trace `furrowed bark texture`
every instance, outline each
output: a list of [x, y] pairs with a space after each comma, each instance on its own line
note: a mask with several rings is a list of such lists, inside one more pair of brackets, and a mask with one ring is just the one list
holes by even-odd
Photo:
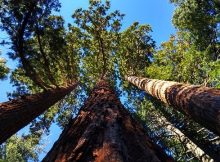
[[26, 96], [21, 97], [21, 98], [2, 103], [0, 103], [0, 144], [19, 130], [28, 124], [34, 119], [41, 114], [51, 106], [55, 104], [56, 102], [60, 100], [66, 95], [70, 93], [77, 85], [77, 83], [76, 83], [64, 88], [58, 88], [49, 90], [43, 93], [42, 93]]
[[183, 84], [181, 83], [169, 81], [165, 81], [138, 77], [132, 76], [128, 76], [130, 77], [126, 77], [127, 80], [141, 89], [146, 91], [147, 93], [180, 111], [197, 122], [219, 135], [220, 135], [220, 90], [218, 89], [200, 86]]
[[147, 137], [143, 127], [138, 122], [134, 120], [126, 109], [122, 105], [106, 81], [102, 80], [96, 86], [87, 100], [76, 118], [71, 120], [69, 124], [63, 132], [60, 137], [51, 150], [43, 160], [45, 162], [110, 162], [144, 162], [173, 161], [172, 158], [168, 157], [164, 152]]

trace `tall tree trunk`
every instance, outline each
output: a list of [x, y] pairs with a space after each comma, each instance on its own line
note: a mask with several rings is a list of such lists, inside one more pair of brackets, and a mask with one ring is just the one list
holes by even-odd
[[163, 128], [164, 128], [170, 132], [173, 136], [172, 138], [175, 138], [183, 144], [193, 155], [203, 162], [213, 162], [214, 160], [203, 150], [192, 141], [183, 133], [178, 129], [164, 117], [160, 115], [158, 114], [160, 113], [157, 113], [153, 115], [156, 122], [157, 123], [156, 126]]
[[49, 90], [45, 92], [27, 96], [22, 96], [21, 98], [2, 103], [0, 103], [0, 144], [3, 142], [12, 135], [25, 126], [34, 119], [41, 114], [51, 106], [68, 94], [77, 86], [77, 83], [73, 83], [75, 84], [72, 84], [67, 87], [58, 88]]
[[168, 157], [159, 147], [152, 142], [146, 134], [143, 127], [136, 121], [132, 118], [128, 111], [124, 108], [115, 94], [106, 81], [101, 80], [96, 86], [87, 100], [76, 118], [71, 120], [69, 124], [62, 133], [60, 137], [51, 150], [43, 160], [45, 162], [66, 162], [70, 161], [72, 162], [76, 161], [87, 162], [87, 161], [94, 162], [142, 162], [173, 161], [172, 158]]
[[186, 115], [212, 131], [220, 136], [220, 90], [218, 89], [200, 86], [183, 84], [181, 83], [169, 81], [165, 81], [138, 77], [132, 76], [128, 76], [130, 77], [126, 77], [127, 80], [141, 89], [146, 91], [147, 93], [180, 111]]
[[[205, 128], [201, 126], [199, 128], [198, 126], [194, 121], [181, 118], [179, 116], [175, 115], [176, 113], [167, 112], [165, 109], [159, 106], [159, 110], [168, 122], [172, 124], [173, 126], [179, 130], [189, 139], [200, 148], [215, 161], [220, 161], [219, 152], [220, 154], [220, 147], [219, 149], [220, 141], [220, 137], [216, 135], [217, 136], [213, 136], [213, 134], [210, 134], [208, 130]], [[154, 111], [156, 110], [159, 111], [156, 108]]]

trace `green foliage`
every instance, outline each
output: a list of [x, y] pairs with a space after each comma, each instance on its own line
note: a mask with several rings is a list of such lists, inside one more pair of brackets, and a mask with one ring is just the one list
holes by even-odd
[[[121, 14], [118, 10], [110, 12], [110, 1], [103, 2], [90, 0], [90, 4], [88, 9], [77, 9], [72, 16], [75, 24], [68, 24], [68, 31], [64, 25], [64, 19], [60, 16], [51, 15], [51, 11], [58, 11], [60, 6], [58, 0], [40, 1], [32, 0], [30, 1], [0, 0], [0, 28], [7, 32], [12, 42], [11, 48], [13, 52], [9, 54], [11, 58], [19, 60], [19, 66], [12, 72], [11, 79], [17, 90], [11, 94], [11, 97], [18, 97], [23, 95], [41, 92], [50, 88], [64, 86], [80, 79], [82, 87], [52, 107], [46, 112], [31, 123], [30, 130], [30, 134], [24, 137], [20, 137], [14, 136], [6, 142], [6, 152], [0, 152], [1, 155], [5, 161], [18, 161], [37, 160], [37, 148], [41, 143], [41, 139], [44, 134], [49, 134], [49, 128], [54, 121], [63, 129], [67, 123], [69, 119], [76, 115], [80, 106], [82, 104], [87, 92], [93, 87], [95, 82], [101, 77], [108, 76], [115, 85], [122, 84], [123, 92], [127, 91], [128, 105], [136, 111], [138, 116], [148, 124], [149, 128], [147, 129], [160, 145], [169, 153], [177, 157], [181, 155], [181, 160], [187, 160], [189, 154], [184, 155], [185, 151], [178, 140], [171, 137], [169, 133], [162, 127], [156, 128], [153, 118], [164, 114], [155, 111], [156, 106], [151, 102], [151, 98], [142, 102], [134, 100], [135, 97], [144, 95], [136, 89], [132, 87], [126, 82], [121, 82], [121, 79], [126, 75], [146, 76], [152, 78], [197, 84], [202, 84], [215, 87], [220, 87], [220, 63], [217, 58], [219, 53], [219, 39], [217, 27], [219, 20], [219, 4], [213, 1], [181, 0], [171, 0], [177, 7], [173, 18], [173, 22], [180, 32], [175, 36], [171, 36], [169, 41], [163, 43], [157, 52], [155, 49], [155, 43], [150, 34], [152, 30], [148, 24], [140, 25], [137, 21], [121, 32], [122, 20], [125, 14]], [[5, 62], [0, 60], [0, 78], [4, 76], [9, 71], [5, 66]], [[174, 119], [183, 119], [183, 116], [177, 115]], [[170, 114], [176, 114], [171, 111]]]
[[137, 114], [145, 125], [146, 125], [149, 134], [152, 139], [157, 143], [176, 160], [179, 161], [186, 161], [193, 156], [191, 155], [190, 151], [192, 151], [186, 148], [186, 143], [182, 143], [178, 137], [179, 136], [172, 135], [172, 131], [171, 133], [166, 127], [165, 123], [160, 123], [159, 120], [163, 114], [157, 110], [153, 103], [148, 99], [145, 98], [142, 102], [138, 101], [135, 102], [135, 103], [137, 107]]
[[40, 23], [39, 28], [35, 34], [37, 34], [30, 41], [33, 47], [30, 52], [34, 55], [30, 59], [31, 64], [35, 66], [37, 73], [41, 75], [41, 77], [48, 85], [59, 86], [64, 86], [67, 84], [77, 80], [77, 78], [79, 71], [77, 66], [78, 64], [78, 54], [76, 48], [70, 48], [70, 43], [64, 27], [64, 21], [62, 17], [58, 16], [50, 15], [48, 19]]
[[73, 17], [74, 21], [79, 28], [74, 27], [74, 25], [68, 25], [72, 31], [77, 30], [80, 35], [79, 39], [80, 43], [81, 57], [81, 68], [82, 66], [81, 72], [83, 77], [82, 80], [91, 81], [91, 80], [95, 81], [105, 74], [112, 75], [114, 70], [114, 58], [115, 52], [118, 47], [119, 36], [119, 32], [121, 25], [121, 21], [124, 15], [117, 11], [109, 12], [110, 6], [109, 0], [103, 3], [96, 1], [90, 1], [90, 7], [86, 10], [78, 9], [74, 12]]
[[6, 143], [0, 146], [0, 152], [1, 158], [0, 156], [0, 161], [5, 162], [26, 162], [30, 160], [33, 161], [38, 161], [38, 155], [42, 150], [43, 149], [38, 146], [36, 146], [33, 142], [34, 138], [32, 137], [30, 138], [20, 137], [16, 135], [15, 135], [6, 141]]
[[195, 45], [185, 39], [182, 35], [188, 33], [179, 33], [178, 36], [171, 36], [170, 40], [162, 44], [160, 50], [155, 55], [153, 64], [147, 69], [147, 73], [148, 77], [165, 80], [170, 80], [187, 83], [188, 82], [192, 84], [201, 84], [218, 87], [219, 85], [219, 76], [220, 72], [219, 68], [219, 61], [213, 61], [209, 59], [207, 53], [209, 53], [209, 48], [205, 51], [198, 51], [195, 46]]
[[[10, 37], [13, 42], [12, 49], [16, 52], [10, 56], [14, 58], [18, 57], [16, 53], [18, 49], [17, 44], [16, 46], [17, 41], [22, 41], [17, 37], [21, 36], [25, 37], [23, 41], [27, 40], [31, 35], [35, 29], [36, 27], [36, 20], [41, 21], [39, 20], [45, 19], [50, 15], [53, 10], [58, 11], [60, 6], [58, 0], [39, 1], [33, 0], [28, 1], [22, 0], [1, 0], [0, 3], [0, 19], [1, 21], [0, 28], [6, 31]], [[14, 31], [18, 31], [23, 33], [17, 33]], [[23, 30], [21, 31], [18, 30]]]
[[171, 0], [171, 2], [175, 3], [177, 7], [173, 16], [173, 22], [176, 27], [181, 31], [187, 31], [189, 32], [191, 37], [195, 42], [195, 44], [197, 48], [197, 50], [206, 50], [209, 46], [212, 49], [209, 55], [214, 61], [218, 58], [220, 52], [218, 49], [217, 44], [219, 44], [219, 29], [218, 25], [219, 23], [219, 19], [218, 21], [220, 11], [219, 4], [217, 1], [213, 0], [203, 0], [197, 1], [199, 0]]
[[[70, 55], [66, 49], [65, 32], [63, 19], [59, 16], [55, 16], [51, 15], [51, 11], [58, 11], [60, 6], [58, 0], [40, 1], [33, 0], [29, 1], [25, 1], [3, 0], [0, 5], [0, 18], [1, 22], [0, 27], [2, 30], [6, 31], [10, 38], [12, 43], [11, 45], [11, 49], [13, 52], [8, 53], [11, 58], [19, 60], [20, 64], [18, 68], [22, 68], [24, 71], [24, 75], [33, 81], [34, 86], [38, 86], [45, 90], [46, 89], [56, 86], [65, 85], [73, 81], [73, 78], [67, 78], [67, 72], [71, 68], [69, 64], [69, 57], [73, 57], [76, 55]], [[74, 65], [73, 67], [75, 71], [74, 74], [78, 73]]]
[[7, 75], [9, 73], [9, 69], [10, 68], [6, 67], [6, 60], [5, 59], [0, 57], [0, 79], [5, 79]]
[[[68, 37], [72, 40], [75, 47], [80, 50], [80, 58], [81, 76], [80, 80], [83, 82], [85, 87], [91, 87], [100, 77], [108, 75], [114, 82], [116, 78], [123, 77], [129, 74], [143, 74], [145, 68], [149, 65], [152, 58], [152, 53], [155, 46], [155, 42], [153, 40], [150, 35], [151, 29], [150, 25], [141, 25], [137, 22], [134, 23], [124, 31], [120, 31], [121, 25], [122, 27], [121, 21], [124, 15], [117, 11], [110, 12], [110, 3], [107, 1], [104, 3], [97, 1], [90, 1], [90, 5], [87, 10], [79, 9], [76, 10], [73, 15], [74, 21], [78, 27], [74, 25], [69, 25], [70, 33], [68, 33]], [[72, 34], [73, 38], [70, 38]], [[77, 35], [77, 39], [73, 40], [75, 39]], [[116, 72], [119, 70], [119, 73]]]
[[151, 37], [149, 33], [151, 32], [151, 27], [148, 25], [139, 25], [139, 23], [138, 22], [134, 22], [131, 26], [126, 29], [126, 30], [122, 32], [121, 31], [119, 48], [116, 54], [116, 55], [118, 62], [118, 66], [121, 76], [130, 75], [144, 75], [144, 71], [149, 65], [153, 56], [152, 54], [154, 50], [155, 44], [154, 40]]
[[[76, 47], [71, 48], [72, 43], [68, 36], [64, 27], [64, 20], [59, 16], [50, 15], [53, 10], [58, 11], [60, 5], [57, 0], [41, 1], [15, 1], [12, 0], [8, 1], [2, 1], [0, 5], [0, 18], [1, 22], [0, 27], [7, 32], [12, 42], [11, 46], [12, 52], [8, 53], [11, 58], [18, 59], [19, 63], [18, 67], [12, 72], [11, 79], [12, 82], [17, 89], [9, 96], [13, 98], [35, 93], [41, 92], [46, 89], [60, 86], [64, 86], [77, 80], [79, 72], [78, 63], [78, 55]], [[41, 138], [46, 134], [49, 134], [49, 128], [53, 122], [58, 121], [63, 127], [66, 122], [65, 118], [69, 119], [73, 114], [72, 112], [76, 109], [70, 105], [75, 103], [68, 101], [66, 98], [65, 106], [59, 104], [52, 107], [46, 112], [31, 123], [30, 130], [31, 134], [26, 136], [25, 138], [12, 140], [6, 143], [6, 148], [11, 148], [12, 143], [19, 143], [19, 147], [15, 145], [14, 151], [9, 152], [6, 153], [8, 161], [25, 161], [28, 159], [35, 159], [34, 155], [29, 155], [28, 151], [36, 151], [33, 149], [40, 145]], [[30, 138], [31, 140], [30, 146], [22, 146], [22, 142], [28, 141]], [[31, 149], [24, 153], [22, 149], [26, 149], [26, 147]], [[64, 120], [59, 120], [62, 116]], [[71, 100], [75, 100], [74, 96]]]
[[135, 115], [143, 124], [149, 135], [153, 141], [159, 145], [165, 150], [167, 154], [173, 156], [176, 161], [201, 161], [201, 159], [197, 159], [194, 151], [187, 146], [189, 144], [187, 140], [183, 140], [182, 136], [179, 136], [178, 132], [176, 133], [169, 128], [167, 124], [171, 125], [179, 130], [183, 133], [186, 138], [188, 138], [209, 155], [209, 157], [217, 159], [220, 151], [219, 144], [219, 138], [214, 134], [197, 123], [182, 114], [171, 107], [164, 105], [164, 104], [148, 95], [144, 95], [144, 92], [139, 91], [134, 94], [134, 96], [131, 96], [129, 103], [132, 104], [133, 109], [135, 109]]

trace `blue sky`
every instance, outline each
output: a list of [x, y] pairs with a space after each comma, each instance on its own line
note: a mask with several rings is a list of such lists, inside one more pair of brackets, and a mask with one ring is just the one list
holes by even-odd
[[[168, 40], [170, 34], [174, 34], [175, 30], [172, 24], [171, 20], [174, 9], [173, 5], [169, 3], [169, 0], [115, 0], [111, 0], [111, 10], [119, 10], [126, 15], [124, 18], [123, 25], [123, 29], [131, 25], [134, 21], [138, 21], [142, 24], [150, 24], [153, 30], [153, 34], [152, 32], [153, 37], [156, 41], [158, 46], [159, 46], [161, 42]], [[73, 1], [66, 0], [62, 0], [60, 1], [62, 4], [61, 15], [65, 17], [66, 22], [72, 22], [71, 16], [73, 12], [73, 10], [81, 7], [85, 9], [88, 5], [88, 0], [71, 0]]]
[[[113, 10], [119, 10], [126, 15], [125, 16], [123, 22], [123, 29], [131, 25], [134, 21], [138, 21], [141, 24], [150, 24], [153, 30], [152, 35], [158, 46], [163, 42], [168, 40], [170, 35], [175, 33], [175, 30], [172, 24], [171, 20], [174, 9], [173, 5], [169, 3], [169, 0], [119, 0], [111, 0], [112, 7], [110, 8]], [[62, 6], [60, 14], [64, 17], [66, 23], [73, 23], [71, 16], [74, 10], [78, 8], [86, 8], [88, 5], [88, 0], [60, 0]], [[9, 79], [0, 82], [0, 102], [7, 101], [7, 96], [6, 92], [10, 92], [14, 89], [10, 84]], [[4, 57], [7, 61], [7, 66], [12, 70], [16, 65], [16, 63], [8, 58], [6, 54], [9, 49], [1, 46], [0, 45], [0, 50], [2, 54], [1, 57]], [[0, 31], [0, 42], [3, 38], [7, 38], [7, 36], [4, 32]]]
[[[115, 0], [111, 0], [112, 7], [111, 10], [119, 10], [126, 15], [125, 16], [123, 22], [123, 29], [124, 29], [131, 25], [134, 21], [138, 21], [141, 24], [150, 24], [153, 30], [152, 35], [158, 46], [163, 42], [168, 40], [171, 34], [175, 34], [175, 30], [172, 24], [172, 15], [174, 10], [174, 6], [169, 3], [169, 0]], [[87, 8], [88, 4], [88, 0], [60, 0], [62, 6], [60, 14], [64, 17], [66, 23], [73, 23], [71, 16], [74, 10], [78, 8]], [[7, 97], [6, 92], [11, 92], [13, 89], [9, 82], [9, 79], [0, 82], [0, 102], [7, 101]], [[58, 138], [60, 133], [60, 129], [54, 124], [51, 129], [51, 134], [48, 139], [49, 139], [49, 143], [45, 150], [49, 150], [53, 143]], [[16, 63], [12, 61], [7, 57], [6, 53], [8, 49], [0, 46], [0, 50], [2, 53], [1, 57], [4, 57], [8, 61], [7, 64], [9, 68], [13, 69], [16, 65]], [[7, 37], [7, 35], [0, 31], [0, 39]], [[41, 158], [46, 154], [43, 154], [39, 156]], [[28, 129], [24, 129], [23, 132], [26, 130]]]

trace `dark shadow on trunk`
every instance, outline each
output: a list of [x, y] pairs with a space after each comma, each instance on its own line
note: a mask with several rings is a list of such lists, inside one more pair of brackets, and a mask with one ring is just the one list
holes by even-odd
[[96, 86], [90, 95], [90, 96], [76, 118], [71, 120], [69, 124], [64, 130], [60, 137], [51, 150], [43, 160], [45, 162], [64, 162], [69, 161], [86, 162], [90, 161], [101, 162], [142, 162], [173, 161], [173, 159], [167, 156], [164, 151], [150, 140], [141, 124], [132, 118], [129, 112], [122, 105], [107, 81], [101, 80]]
[[66, 95], [70, 93], [77, 85], [77, 83], [73, 84], [72, 84], [67, 87], [52, 89], [45, 92], [32, 95], [22, 96], [21, 98], [2, 103], [0, 103], [0, 144], [4, 141], [22, 128], [27, 125], [34, 119], [40, 115], [51, 106], [53, 105], [60, 100]]

